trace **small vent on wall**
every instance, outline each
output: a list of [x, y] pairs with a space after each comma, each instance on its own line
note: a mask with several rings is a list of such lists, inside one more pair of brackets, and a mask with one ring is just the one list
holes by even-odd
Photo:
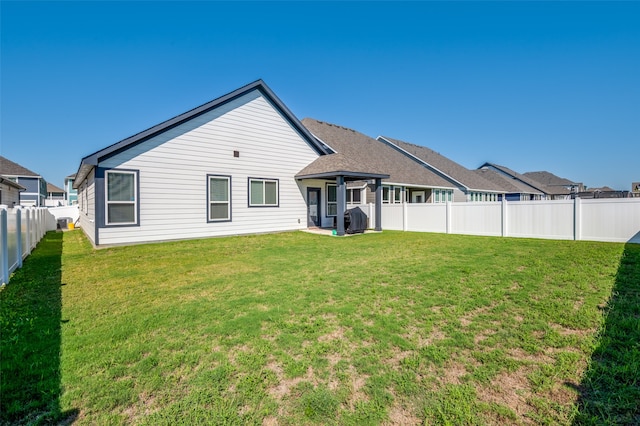
[[233, 155], [235, 158], [239, 158], [240, 154], [239, 151], [235, 150], [233, 151]]

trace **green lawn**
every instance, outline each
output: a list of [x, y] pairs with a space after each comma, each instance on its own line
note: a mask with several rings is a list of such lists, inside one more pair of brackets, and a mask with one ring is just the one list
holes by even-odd
[[479, 237], [420, 233], [387, 232], [344, 238], [319, 236], [300, 232], [143, 245], [94, 250], [80, 231], [49, 233], [0, 294], [2, 368], [0, 408], [4, 423], [145, 424], [269, 424], [631, 424], [640, 420], [640, 245]]

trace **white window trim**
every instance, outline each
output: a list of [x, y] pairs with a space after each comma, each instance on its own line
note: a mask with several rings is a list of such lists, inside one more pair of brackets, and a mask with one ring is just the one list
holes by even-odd
[[[138, 175], [137, 171], [113, 169], [105, 171], [104, 188], [105, 210], [105, 215], [104, 220], [106, 226], [121, 226], [138, 225]], [[108, 190], [109, 174], [128, 174], [133, 175], [134, 179], [133, 183], [134, 189], [134, 201], [108, 201]], [[134, 221], [130, 222], [118, 222], [110, 223], [109, 220], [108, 207], [113, 204], [128, 205], [132, 204], [134, 208]]]
[[[331, 184], [327, 183], [326, 186], [326, 217], [335, 217], [338, 215], [336, 214], [329, 214], [330, 209], [329, 208], [330, 205], [335, 205], [336, 207], [336, 213], [337, 211], [337, 201], [338, 197], [337, 190], [337, 184]], [[336, 201], [330, 201], [329, 198], [329, 187], [333, 187], [336, 188]]]
[[[249, 207], [279, 207], [279, 180], [271, 178], [248, 178], [248, 203]], [[262, 182], [262, 188], [263, 204], [256, 204], [252, 203], [251, 196], [251, 186], [252, 182]], [[276, 184], [276, 200], [275, 204], [266, 204], [266, 187], [265, 182], [272, 182]]]
[[[231, 198], [232, 198], [231, 187], [231, 176], [225, 175], [219, 175], [207, 174], [207, 222], [230, 222], [232, 219], [231, 215], [232, 211], [231, 207], [232, 203]], [[225, 201], [214, 201], [210, 199], [211, 195], [210, 194], [211, 188], [210, 190], [211, 179], [226, 180], [227, 182], [227, 189], [228, 199]], [[227, 204], [227, 218], [217, 218], [215, 219], [211, 218], [211, 210], [212, 204]]]
[[[346, 203], [349, 204], [362, 204], [362, 188], [354, 187], [350, 188], [347, 188], [346, 193]], [[360, 195], [360, 201], [353, 201], [353, 194], [357, 191]]]

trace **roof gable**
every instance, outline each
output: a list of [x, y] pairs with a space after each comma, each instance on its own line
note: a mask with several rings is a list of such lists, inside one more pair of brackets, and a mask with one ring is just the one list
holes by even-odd
[[484, 179], [481, 175], [477, 174], [448, 158], [426, 147], [379, 135], [378, 139], [398, 148], [403, 152], [417, 158], [427, 166], [447, 176], [469, 190], [491, 191], [504, 192], [503, 188], [495, 183]]
[[283, 116], [310, 146], [320, 155], [328, 153], [327, 149], [315, 139], [293, 114], [266, 84], [260, 79], [236, 90], [168, 120], [98, 151], [83, 158], [76, 176], [74, 187], [80, 184], [85, 178], [91, 169], [97, 165], [100, 161], [121, 152], [193, 119], [199, 116], [222, 106], [252, 91], [259, 91]]
[[538, 182], [527, 177], [504, 166], [499, 165], [492, 163], [487, 162], [482, 165], [478, 168], [481, 169], [487, 167], [508, 176], [521, 182], [542, 193], [547, 194], [551, 194], [554, 192], [545, 185]]

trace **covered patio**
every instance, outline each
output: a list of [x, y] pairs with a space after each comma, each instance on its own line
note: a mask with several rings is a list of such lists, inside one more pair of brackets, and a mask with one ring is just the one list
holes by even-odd
[[358, 181], [373, 181], [375, 190], [375, 231], [382, 231], [381, 222], [382, 224], [382, 179], [390, 178], [388, 174], [384, 174], [371, 172], [368, 168], [356, 160], [350, 158], [338, 153], [321, 156], [298, 173], [295, 178], [301, 181], [313, 179], [335, 182], [337, 191], [336, 231], [338, 236], [345, 236], [345, 223], [344, 216], [346, 209], [346, 198], [347, 182]]

